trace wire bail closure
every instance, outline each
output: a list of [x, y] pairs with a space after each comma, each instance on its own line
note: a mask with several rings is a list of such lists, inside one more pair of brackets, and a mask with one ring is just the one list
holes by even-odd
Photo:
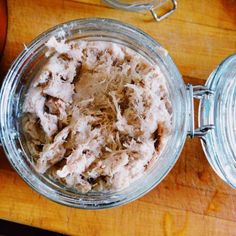
[[[171, 0], [172, 6], [172, 8], [168, 11], [162, 15], [158, 15], [155, 11], [154, 8], [151, 8], [150, 11], [154, 19], [158, 22], [159, 22], [164, 19], [166, 18], [176, 11], [177, 7], [177, 1], [175, 0]], [[158, 8], [160, 8], [159, 6]]]
[[189, 127], [188, 136], [191, 138], [198, 137], [202, 137], [206, 135], [209, 131], [215, 128], [213, 124], [204, 125], [201, 127], [195, 128], [195, 124], [194, 115], [195, 112], [194, 107], [194, 98], [199, 100], [204, 96], [206, 96], [214, 94], [214, 91], [213, 91], [209, 89], [205, 86], [200, 85], [194, 86], [192, 84], [188, 84], [186, 89], [187, 89], [189, 97], [189, 120]]

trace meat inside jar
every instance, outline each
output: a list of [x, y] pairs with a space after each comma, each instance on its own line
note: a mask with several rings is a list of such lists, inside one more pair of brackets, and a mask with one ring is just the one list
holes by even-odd
[[46, 54], [48, 60], [32, 81], [24, 99], [22, 121], [24, 134], [26, 138], [26, 143], [36, 169], [40, 173], [45, 173], [69, 187], [74, 188], [83, 193], [90, 191], [114, 191], [123, 189], [139, 178], [145, 178], [145, 174], [153, 165], [162, 151], [170, 134], [172, 125], [172, 108], [165, 78], [157, 64], [153, 65], [144, 57], [130, 48], [116, 43], [100, 41], [77, 41], [71, 42], [59, 41], [52, 37], [46, 44], [48, 50]]

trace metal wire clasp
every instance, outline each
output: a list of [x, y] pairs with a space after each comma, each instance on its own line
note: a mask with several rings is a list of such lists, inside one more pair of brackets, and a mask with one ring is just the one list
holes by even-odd
[[194, 98], [199, 99], [200, 99], [204, 96], [211, 95], [214, 93], [213, 91], [209, 89], [205, 86], [200, 85], [194, 86], [190, 84], [188, 84], [187, 87], [187, 89], [189, 97], [189, 128], [188, 135], [190, 138], [197, 137], [202, 137], [206, 135], [208, 131], [214, 128], [214, 125], [211, 124], [202, 126], [202, 127], [195, 128], [194, 113], [195, 112], [194, 107]]
[[162, 15], [157, 15], [157, 14], [154, 9], [155, 8], [151, 8], [150, 11], [154, 19], [158, 22], [164, 19], [172, 14], [177, 8], [177, 1], [175, 0], [171, 0], [172, 4], [172, 7], [169, 11]]

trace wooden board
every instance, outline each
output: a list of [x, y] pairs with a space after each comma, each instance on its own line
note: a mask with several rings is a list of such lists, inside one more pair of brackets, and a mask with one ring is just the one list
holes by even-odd
[[[11, 168], [3, 152], [0, 152], [0, 218], [35, 226], [72, 235], [110, 235], [125, 235], [129, 236], [134, 235], [176, 235], [180, 236], [187, 235], [236, 235], [236, 192], [223, 182], [212, 170], [205, 157], [198, 139], [187, 141], [178, 162], [167, 177], [157, 187], [140, 199], [127, 205], [109, 210], [93, 211], [88, 211], [69, 208], [49, 201], [29, 188]], [[236, 0], [231, 0], [197, 1], [179, 0], [178, 9], [171, 17], [160, 23], [153, 22], [150, 13], [131, 13], [109, 8], [98, 0], [43, 0], [39, 1], [21, 0], [8, 0], [9, 21], [7, 41], [1, 66], [1, 73], [5, 73], [16, 56], [23, 48], [23, 44], [27, 44], [41, 32], [59, 23], [76, 18], [93, 17], [104, 17], [118, 19], [136, 26], [148, 33], [163, 45], [170, 53], [184, 77], [184, 81], [196, 84], [203, 84], [215, 66], [227, 56], [236, 52]]]

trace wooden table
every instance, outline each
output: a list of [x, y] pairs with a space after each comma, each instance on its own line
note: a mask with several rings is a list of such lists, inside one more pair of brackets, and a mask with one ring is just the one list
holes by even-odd
[[[110, 210], [92, 211], [79, 210], [59, 205], [48, 200], [31, 190], [12, 169], [2, 151], [0, 155], [0, 218], [38, 227], [73, 235], [101, 235], [116, 236], [125, 235], [129, 236], [136, 235], [174, 235], [178, 236], [189, 235], [236, 235], [236, 192], [227, 185], [216, 175], [207, 162], [198, 139], [188, 140], [177, 163], [168, 176], [153, 190], [140, 199], [127, 205]], [[8, 35], [2, 65], [2, 73], [6, 72], [15, 56], [23, 49], [23, 44], [27, 44], [41, 32], [56, 24], [76, 18], [93, 17], [104, 17], [116, 19], [121, 19], [140, 28], [160, 42], [171, 54], [184, 77], [185, 81], [195, 84], [204, 84], [207, 78], [214, 68], [226, 57], [236, 51], [236, 0], [216, 0], [212, 1], [202, 0], [195, 1], [179, 0], [178, 10], [172, 16], [160, 23], [154, 22], [149, 13], [131, 13], [109, 8], [98, 0], [43, 0], [39, 1], [21, 0], [8, 0], [9, 16]]]

